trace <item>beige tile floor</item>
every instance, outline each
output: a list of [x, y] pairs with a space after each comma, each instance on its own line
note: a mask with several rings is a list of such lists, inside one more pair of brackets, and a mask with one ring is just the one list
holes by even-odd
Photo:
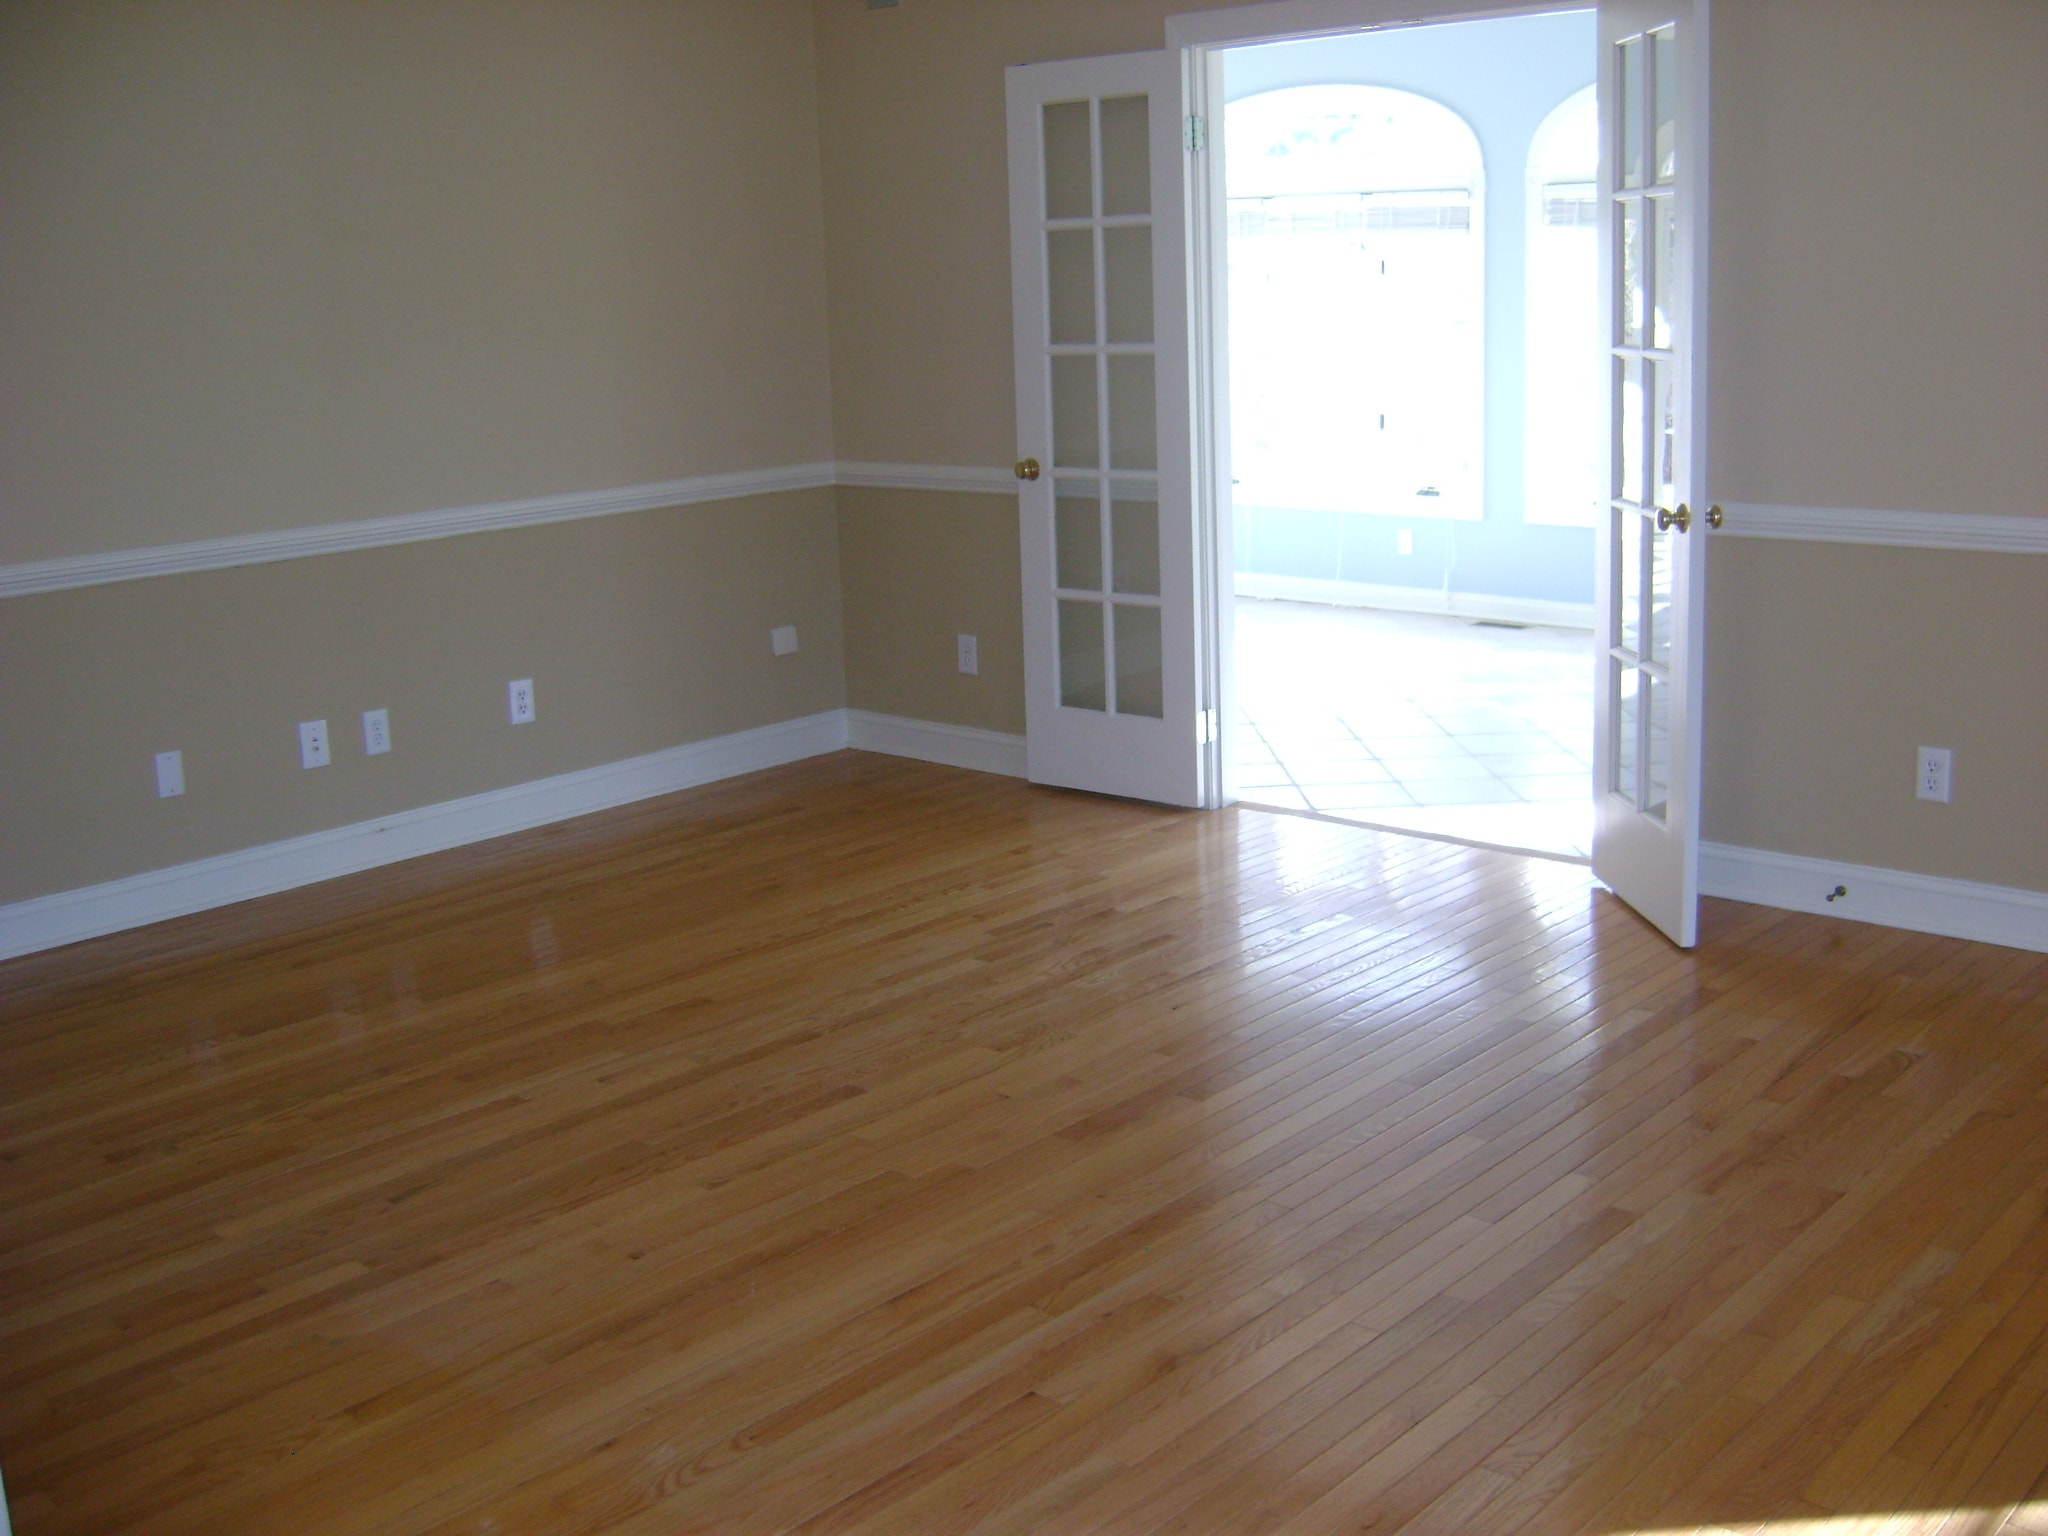
[[1593, 644], [1587, 632], [1546, 627], [1498, 628], [1446, 617], [1243, 598], [1237, 600], [1239, 794], [1244, 801], [1378, 825], [1578, 857], [1590, 854]]

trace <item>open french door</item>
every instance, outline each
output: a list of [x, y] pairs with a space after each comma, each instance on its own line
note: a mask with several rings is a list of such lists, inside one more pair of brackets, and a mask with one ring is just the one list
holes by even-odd
[[1706, 505], [1703, 398], [1706, 66], [1703, 8], [1690, 0], [1603, 0], [1599, 8], [1602, 229], [1609, 386], [1610, 498], [1597, 537], [1594, 871], [1602, 881], [1683, 947], [1696, 943], [1706, 539], [1720, 512]]
[[1031, 781], [1185, 806], [1216, 804], [1215, 697], [1198, 662], [1198, 546], [1192, 485], [1184, 96], [1179, 54], [1165, 51], [1012, 67], [1007, 75], [1028, 766]]
[[[1036, 781], [1176, 804], [1217, 805], [1228, 796], [1218, 705], [1227, 695], [1231, 592], [1223, 476], [1224, 318], [1213, 275], [1223, 267], [1219, 153], [1187, 154], [1221, 129], [1216, 48], [1239, 43], [1472, 14], [1449, 0], [1284, 2], [1169, 21], [1170, 51], [1013, 67], [1007, 74], [1029, 776]], [[1720, 520], [1705, 499], [1707, 0], [1601, 0], [1599, 7], [1603, 286], [1608, 377], [1609, 499], [1596, 536], [1595, 874], [1683, 947], [1696, 941], [1707, 530]]]

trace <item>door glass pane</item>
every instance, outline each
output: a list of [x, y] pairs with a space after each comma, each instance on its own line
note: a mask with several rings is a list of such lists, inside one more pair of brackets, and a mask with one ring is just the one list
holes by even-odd
[[1149, 226], [1112, 227], [1104, 231], [1104, 275], [1107, 340], [1114, 343], [1149, 343], [1153, 341], [1152, 233]]
[[1674, 33], [1668, 29], [1654, 34], [1656, 125], [1655, 135], [1656, 179], [1660, 184], [1675, 181], [1675, 130], [1677, 83]]
[[1092, 355], [1080, 356], [1056, 356], [1051, 359], [1051, 371], [1054, 463], [1061, 467], [1100, 468], [1100, 456], [1096, 358]]
[[1110, 466], [1115, 469], [1156, 470], [1158, 466], [1156, 432], [1156, 405], [1153, 356], [1147, 355], [1120, 355], [1107, 358], [1109, 405]]
[[1671, 349], [1676, 305], [1676, 261], [1677, 257], [1676, 202], [1672, 197], [1659, 197], [1653, 201], [1654, 240], [1652, 258], [1653, 316], [1651, 345], [1660, 349]]
[[1107, 708], [1103, 608], [1101, 603], [1063, 599], [1058, 602], [1061, 704], [1068, 707], [1103, 711]]
[[1670, 686], [1644, 673], [1641, 681], [1647, 726], [1645, 787], [1641, 802], [1645, 813], [1659, 820], [1665, 819], [1668, 795], [1670, 748]]
[[1639, 668], [1614, 658], [1610, 663], [1610, 682], [1614, 724], [1613, 753], [1610, 769], [1610, 789], [1639, 805], [1639, 720], [1637, 690], [1640, 675]]
[[1093, 207], [1090, 132], [1090, 104], [1085, 101], [1050, 103], [1043, 107], [1046, 202], [1046, 217], [1050, 219], [1092, 217]]
[[1616, 643], [1631, 654], [1640, 655], [1642, 646], [1640, 617], [1642, 587], [1644, 518], [1632, 510], [1619, 510], [1612, 514], [1616, 521], [1614, 545], [1617, 566], [1613, 588], [1618, 611], [1614, 616]]
[[1117, 713], [1163, 719], [1163, 694], [1161, 660], [1161, 612], [1155, 607], [1116, 603], [1114, 610], [1117, 688], [1116, 693]]
[[1160, 592], [1159, 525], [1157, 500], [1149, 488], [1117, 486], [1112, 488], [1111, 516], [1113, 589], [1120, 594], [1158, 596]]
[[1645, 275], [1641, 205], [1640, 200], [1630, 199], [1622, 206], [1618, 233], [1621, 246], [1619, 265], [1621, 276], [1618, 297], [1621, 307], [1620, 343], [1625, 346], [1643, 345], [1646, 279]]
[[1099, 493], [1094, 482], [1061, 480], [1056, 483], [1055, 508], [1056, 584], [1063, 589], [1100, 591], [1102, 566]]
[[1648, 660], [1667, 667], [1671, 661], [1672, 540], [1676, 535], [1671, 531], [1660, 531], [1649, 519], [1637, 519], [1643, 526], [1648, 545], [1649, 567], [1643, 622]]
[[1643, 186], [1643, 125], [1645, 106], [1645, 86], [1641, 38], [1632, 38], [1621, 44], [1619, 61], [1622, 89], [1621, 162], [1624, 186], [1633, 188]]
[[1676, 472], [1677, 420], [1675, 393], [1676, 369], [1672, 362], [1659, 360], [1651, 362], [1653, 415], [1651, 425], [1653, 449], [1653, 501], [1660, 506], [1676, 510], [1678, 493]]
[[1090, 229], [1053, 230], [1047, 234], [1047, 266], [1051, 341], [1056, 344], [1091, 344], [1096, 340], [1094, 234]]
[[1641, 359], [1621, 359], [1618, 364], [1620, 375], [1617, 394], [1616, 454], [1619, 471], [1614, 498], [1640, 504], [1645, 503], [1643, 434], [1645, 413], [1643, 365]]
[[1150, 173], [1149, 98], [1142, 96], [1103, 99], [1100, 103], [1102, 156], [1103, 214], [1108, 215], [1129, 215], [1150, 213]]

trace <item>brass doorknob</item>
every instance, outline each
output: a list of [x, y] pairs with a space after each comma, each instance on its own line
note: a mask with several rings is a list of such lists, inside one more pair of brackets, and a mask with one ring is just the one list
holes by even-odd
[[1709, 527], [1713, 529], [1718, 529], [1722, 527], [1725, 519], [1723, 510], [1717, 503], [1709, 507], [1706, 514], [1706, 520]]
[[1657, 515], [1657, 525], [1660, 531], [1667, 531], [1675, 526], [1682, 534], [1689, 531], [1691, 516], [1689, 508], [1682, 502], [1676, 511], [1660, 508]]
[[1034, 458], [1027, 457], [1016, 462], [1014, 469], [1015, 476], [1020, 480], [1033, 481], [1039, 478], [1041, 470], [1040, 462]]

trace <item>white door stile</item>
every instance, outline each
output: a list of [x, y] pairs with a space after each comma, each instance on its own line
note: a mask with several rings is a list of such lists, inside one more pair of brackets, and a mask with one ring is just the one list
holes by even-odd
[[1191, 317], [1190, 360], [1194, 511], [1197, 540], [1197, 644], [1206, 697], [1214, 712], [1203, 746], [1203, 805], [1215, 809], [1237, 801], [1234, 518], [1229, 378], [1227, 264], [1227, 195], [1223, 144], [1225, 93], [1223, 56], [1220, 49], [1189, 47], [1181, 50], [1188, 118], [1198, 126], [1196, 147], [1188, 154], [1188, 262]]

